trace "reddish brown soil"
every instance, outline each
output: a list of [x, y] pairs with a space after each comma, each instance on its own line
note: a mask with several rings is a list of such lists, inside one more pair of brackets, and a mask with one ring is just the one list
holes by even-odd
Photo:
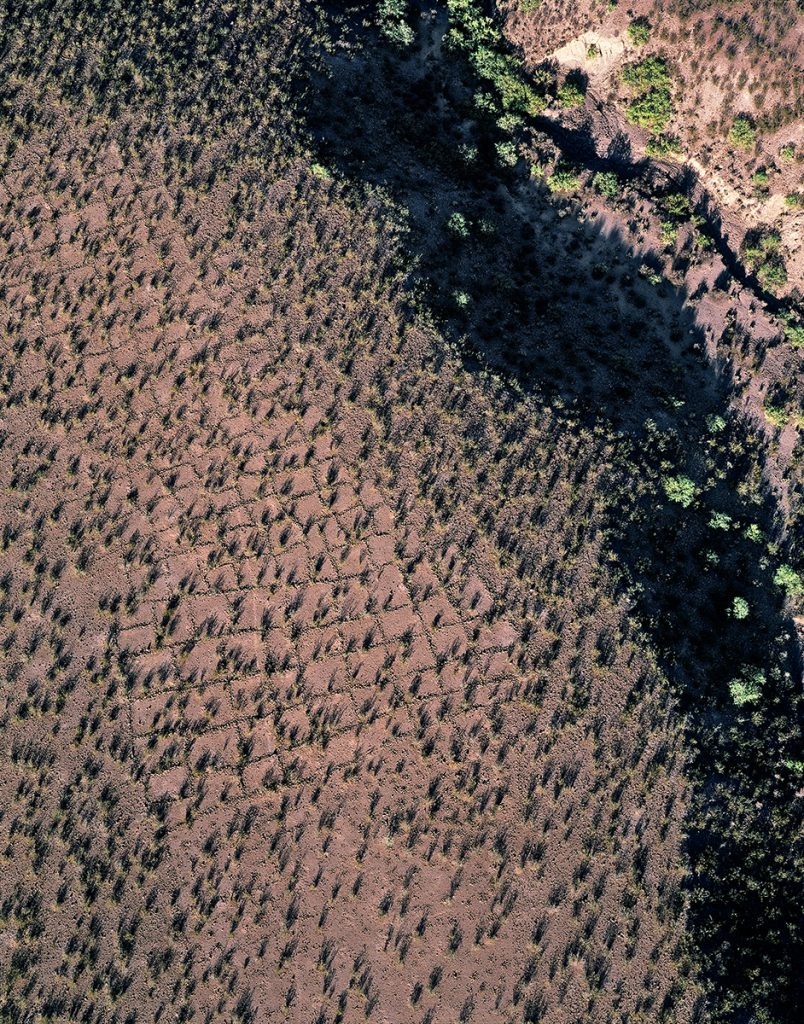
[[698, 991], [683, 957], [681, 823], [687, 800], [678, 724], [666, 684], [632, 632], [600, 551], [599, 498], [609, 467], [604, 439], [465, 370], [429, 330], [404, 323], [378, 209], [352, 210], [338, 188], [295, 163], [258, 182], [247, 168], [207, 193], [167, 182], [165, 140], [124, 161], [101, 124], [86, 130], [56, 111], [50, 128], [32, 134], [2, 181], [4, 322], [2, 375], [2, 647], [4, 663], [2, 965], [7, 1003], [41, 1020], [358, 1021], [689, 1020]]

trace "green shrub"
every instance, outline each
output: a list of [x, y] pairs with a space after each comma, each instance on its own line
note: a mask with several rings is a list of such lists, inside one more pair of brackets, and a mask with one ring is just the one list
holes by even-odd
[[784, 325], [783, 332], [785, 337], [791, 344], [794, 349], [796, 349], [804, 347], [804, 322], [798, 323], [791, 321]]
[[408, 4], [406, 0], [380, 0], [378, 10], [380, 30], [383, 36], [396, 46], [405, 47], [411, 45], [415, 37], [413, 30], [406, 20]]
[[764, 413], [769, 422], [773, 424], [777, 428], [781, 429], [785, 427], [788, 421], [788, 413], [784, 406], [776, 406], [767, 402], [764, 407]]
[[765, 676], [761, 671], [744, 668], [739, 678], [731, 681], [729, 685], [730, 694], [734, 703], [739, 707], [760, 701], [762, 693], [761, 688], [765, 681]]
[[663, 131], [674, 112], [671, 90], [671, 76], [667, 62], [662, 58], [655, 56], [648, 56], [642, 60], [626, 64], [620, 74], [621, 81], [638, 94], [631, 102], [627, 111], [628, 120], [632, 123], [645, 128], [657, 135]]
[[758, 524], [754, 523], [748, 524], [743, 532], [743, 536], [754, 543], [762, 543], [764, 539], [764, 536], [762, 531]]
[[470, 165], [474, 164], [478, 160], [479, 152], [478, 147], [470, 143], [461, 143], [458, 147], [458, 154], [463, 163]]
[[621, 186], [619, 178], [615, 172], [607, 171], [600, 171], [595, 174], [592, 181], [594, 187], [603, 195], [611, 198], [619, 194]]
[[774, 582], [784, 590], [789, 598], [796, 599], [804, 595], [804, 582], [799, 574], [789, 564], [784, 564], [779, 567], [774, 576]]
[[766, 288], [772, 291], [785, 286], [788, 281], [788, 276], [786, 267], [779, 257], [775, 259], [766, 261], [757, 271], [757, 276], [761, 284]]
[[522, 127], [524, 122], [520, 115], [513, 113], [506, 113], [497, 119], [497, 125], [499, 129], [505, 133], [511, 133]]
[[580, 187], [580, 180], [574, 169], [568, 166], [564, 166], [558, 165], [551, 176], [546, 179], [547, 186], [551, 193], [567, 193], [576, 192]]
[[680, 153], [681, 149], [680, 141], [675, 136], [663, 134], [659, 134], [648, 140], [646, 147], [646, 152], [648, 156], [660, 158], [665, 158]]
[[669, 88], [671, 84], [671, 76], [667, 62], [663, 58], [652, 55], [625, 65], [620, 73], [620, 77], [624, 84], [639, 92], [645, 92], [651, 89]]
[[593, 60], [598, 59], [601, 55], [601, 51], [599, 47], [596, 43], [590, 43], [587, 48], [586, 52], [586, 56], [587, 60]]
[[495, 118], [500, 113], [500, 107], [498, 101], [492, 93], [479, 91], [473, 95], [473, 103], [478, 114], [483, 115], [488, 115]]
[[757, 277], [763, 287], [773, 290], [784, 286], [788, 279], [786, 268], [780, 249], [782, 240], [781, 234], [775, 229], [749, 231], [743, 243], [742, 252], [746, 265]]
[[709, 432], [714, 434], [722, 432], [727, 426], [726, 420], [720, 414], [711, 414], [706, 417], [706, 425]]
[[745, 620], [749, 615], [750, 611], [748, 603], [743, 597], [735, 597], [732, 603], [730, 614], [732, 617], [738, 620]]
[[646, 17], [642, 16], [632, 20], [628, 27], [627, 32], [629, 38], [632, 44], [640, 46], [648, 42], [652, 32], [652, 27], [650, 22]]
[[503, 110], [533, 116], [543, 110], [546, 104], [545, 96], [536, 90], [552, 80], [552, 76], [535, 74], [526, 77], [516, 58], [505, 50], [505, 45], [499, 30], [493, 19], [483, 14], [475, 0], [447, 0], [450, 28], [446, 38], [449, 46], [465, 51], [476, 75], [493, 85]]
[[455, 211], [447, 218], [447, 228], [455, 237], [463, 239], [467, 238], [470, 232], [468, 222], [466, 218], [462, 213]]
[[583, 105], [585, 98], [585, 93], [579, 84], [573, 81], [565, 81], [558, 91], [558, 100], [562, 107], [572, 108]]
[[795, 160], [796, 148], [794, 143], [789, 143], [782, 146], [779, 151], [781, 158], [787, 161]]
[[665, 247], [674, 245], [678, 238], [679, 229], [676, 221], [667, 219], [660, 222], [660, 240]]
[[747, 150], [752, 149], [757, 141], [757, 134], [756, 129], [751, 119], [746, 114], [740, 114], [734, 119], [729, 134], [729, 140], [732, 145]]
[[310, 166], [311, 173], [316, 177], [322, 180], [331, 180], [331, 174], [327, 168], [319, 163], [314, 162]]
[[515, 166], [519, 158], [519, 154], [516, 146], [511, 140], [504, 140], [495, 144], [495, 150], [497, 159], [501, 166], [507, 167], [511, 167]]
[[673, 477], [665, 477], [662, 482], [667, 496], [669, 500], [678, 504], [685, 508], [689, 507], [695, 499], [697, 490], [693, 481], [684, 475], [680, 475]]
[[481, 47], [474, 51], [472, 63], [478, 75], [492, 84], [496, 89], [502, 106], [505, 111], [511, 111], [532, 116], [544, 109], [545, 101], [543, 97], [538, 95], [530, 84], [521, 78], [514, 58], [507, 54], [498, 52], [488, 47]]
[[690, 205], [688, 197], [684, 194], [680, 192], [675, 192], [662, 197], [660, 201], [660, 205], [666, 214], [676, 219], [685, 220], [689, 218], [690, 210]]
[[773, 253], [778, 252], [782, 242], [782, 237], [779, 231], [775, 229], [770, 229], [761, 233], [758, 242], [760, 249], [766, 253]]
[[795, 193], [790, 193], [784, 196], [784, 202], [787, 207], [792, 209], [803, 208], [804, 206], [804, 193], [800, 192]]
[[632, 100], [628, 108], [627, 115], [629, 121], [637, 126], [645, 128], [655, 135], [663, 131], [673, 114], [673, 107], [672, 100], [669, 90], [663, 89], [655, 89]]

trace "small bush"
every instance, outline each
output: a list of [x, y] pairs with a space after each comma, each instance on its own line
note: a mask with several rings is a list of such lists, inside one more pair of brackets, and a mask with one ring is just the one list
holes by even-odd
[[671, 96], [667, 89], [655, 89], [634, 99], [629, 106], [627, 113], [628, 120], [635, 125], [648, 129], [653, 134], [660, 134], [666, 126], [673, 114], [673, 106]]
[[678, 238], [679, 230], [677, 221], [665, 219], [660, 222], [660, 240], [664, 247], [671, 246], [675, 244]]
[[587, 48], [586, 55], [587, 60], [593, 60], [598, 59], [601, 55], [601, 51], [598, 45], [594, 43], [590, 43]]
[[750, 611], [748, 603], [743, 597], [735, 597], [730, 611], [730, 615], [737, 620], [745, 620], [749, 615]]
[[573, 168], [566, 166], [557, 166], [554, 172], [547, 180], [547, 186], [551, 193], [567, 193], [576, 192], [580, 187], [580, 180], [577, 174]]
[[774, 582], [784, 590], [788, 598], [795, 599], [800, 598], [804, 593], [804, 582], [799, 574], [789, 564], [784, 564], [778, 568], [774, 576]]
[[671, 84], [671, 76], [667, 62], [662, 58], [655, 56], [648, 56], [639, 61], [632, 62], [624, 66], [620, 75], [622, 81], [631, 88], [640, 92], [645, 92], [651, 89], [669, 88]]
[[761, 688], [766, 679], [761, 671], [744, 668], [739, 678], [731, 681], [729, 685], [730, 694], [734, 703], [739, 707], [759, 701], [761, 697]]
[[689, 219], [690, 211], [690, 205], [688, 197], [684, 194], [680, 192], [675, 192], [662, 197], [660, 204], [665, 213], [674, 219], [683, 220]]
[[804, 347], [804, 322], [796, 322], [792, 319], [784, 325], [783, 330], [784, 336], [791, 344], [794, 349], [798, 349]]
[[630, 40], [633, 45], [641, 46], [647, 43], [650, 38], [652, 31], [652, 27], [650, 21], [645, 17], [636, 17], [628, 26], [627, 33]]
[[787, 411], [784, 406], [777, 406], [767, 403], [764, 407], [764, 413], [769, 422], [779, 429], [784, 428], [788, 421], [788, 416]]
[[463, 239], [468, 238], [470, 231], [468, 222], [466, 218], [462, 213], [456, 211], [451, 214], [447, 220], [447, 228], [455, 237]]
[[519, 158], [519, 154], [516, 145], [508, 139], [500, 142], [496, 143], [495, 148], [497, 159], [500, 165], [506, 167], [511, 167], [515, 166]]
[[714, 434], [722, 432], [727, 426], [726, 420], [720, 414], [711, 414], [706, 417], [706, 425], [709, 432]]
[[648, 140], [646, 147], [646, 152], [648, 156], [659, 158], [666, 158], [677, 154], [681, 152], [681, 147], [680, 142], [675, 136], [663, 134], [659, 134]]
[[616, 173], [609, 171], [602, 171], [595, 174], [592, 182], [594, 187], [604, 196], [611, 198], [619, 194], [621, 188], [619, 179]]
[[573, 108], [583, 105], [585, 98], [585, 92], [577, 82], [571, 81], [565, 81], [558, 91], [558, 98], [559, 102], [562, 107]]
[[734, 120], [729, 135], [729, 141], [732, 145], [745, 150], [752, 149], [756, 143], [757, 139], [757, 134], [755, 126], [749, 117], [744, 114], [740, 114]]
[[627, 113], [628, 120], [632, 123], [648, 129], [653, 134], [658, 135], [662, 133], [674, 112], [671, 90], [671, 77], [668, 64], [664, 59], [656, 56], [649, 56], [640, 61], [629, 63], [622, 70], [620, 75], [622, 82], [638, 94], [630, 103]]
[[680, 475], [673, 477], [664, 477], [663, 484], [667, 496], [669, 500], [680, 505], [685, 508], [689, 507], [693, 502], [696, 496], [697, 491], [694, 482], [684, 475]]
[[786, 268], [780, 258], [776, 259], [767, 261], [757, 270], [757, 276], [761, 284], [766, 288], [773, 291], [783, 287], [788, 283], [788, 276]]
[[758, 229], [747, 234], [743, 244], [742, 251], [745, 264], [757, 277], [763, 287], [773, 290], [784, 286], [788, 279], [785, 263], [780, 250], [782, 239], [780, 233], [775, 229]]

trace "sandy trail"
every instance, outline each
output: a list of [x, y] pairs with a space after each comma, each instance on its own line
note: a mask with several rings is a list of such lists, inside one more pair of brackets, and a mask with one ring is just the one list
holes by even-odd
[[[592, 30], [581, 35], [552, 52], [547, 58], [557, 62], [560, 66], [582, 68], [592, 82], [598, 82], [608, 77], [613, 68], [617, 66], [628, 48], [626, 42], [621, 38], [602, 34]], [[590, 47], [596, 47], [596, 55], [589, 57]]]

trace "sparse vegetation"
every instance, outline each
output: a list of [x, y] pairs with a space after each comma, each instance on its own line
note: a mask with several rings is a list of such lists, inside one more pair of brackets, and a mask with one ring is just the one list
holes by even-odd
[[[35, 0], [0, 17], [6, 87], [0, 129], [0, 221], [4, 354], [0, 372], [0, 647], [4, 657], [0, 1020], [12, 1022], [307, 1021], [614, 1022], [792, 1022], [801, 992], [802, 694], [792, 621], [804, 594], [798, 563], [801, 445], [777, 472], [799, 419], [796, 293], [776, 300], [701, 259], [696, 237], [707, 202], [685, 168], [650, 166], [619, 132], [587, 158], [579, 123], [621, 116], [590, 103], [583, 116], [532, 118], [557, 91], [553, 69], [529, 73], [503, 35], [504, 19], [464, 0], [435, 8], [385, 0], [355, 8], [293, 1], [108, 4]], [[682, 110], [700, 87], [674, 61], [631, 73], [633, 102], [661, 91]], [[762, 280], [790, 254], [786, 214], [748, 238], [741, 256]], [[785, 422], [783, 439], [763, 422], [752, 375], [772, 362], [779, 379], [760, 393]], [[568, 14], [546, 0], [526, 31], [566, 31]], [[675, 22], [661, 11], [650, 39], [671, 54]], [[717, 309], [718, 337], [699, 328], [708, 304]], [[656, 239], [666, 225], [678, 248], [662, 254]], [[713, 349], [732, 373], [715, 373], [703, 356]], [[763, 154], [777, 195], [782, 172]], [[750, 333], [767, 312], [774, 329]]]
[[[466, 54], [478, 78], [493, 87], [500, 107], [504, 111], [532, 116], [543, 110], [546, 104], [545, 93], [536, 89], [537, 76], [525, 74], [512, 54], [507, 52], [500, 32], [494, 20], [481, 13], [480, 7], [475, 0], [447, 0], [450, 23], [448, 43]], [[548, 81], [543, 81], [540, 85], [545, 86]]]

